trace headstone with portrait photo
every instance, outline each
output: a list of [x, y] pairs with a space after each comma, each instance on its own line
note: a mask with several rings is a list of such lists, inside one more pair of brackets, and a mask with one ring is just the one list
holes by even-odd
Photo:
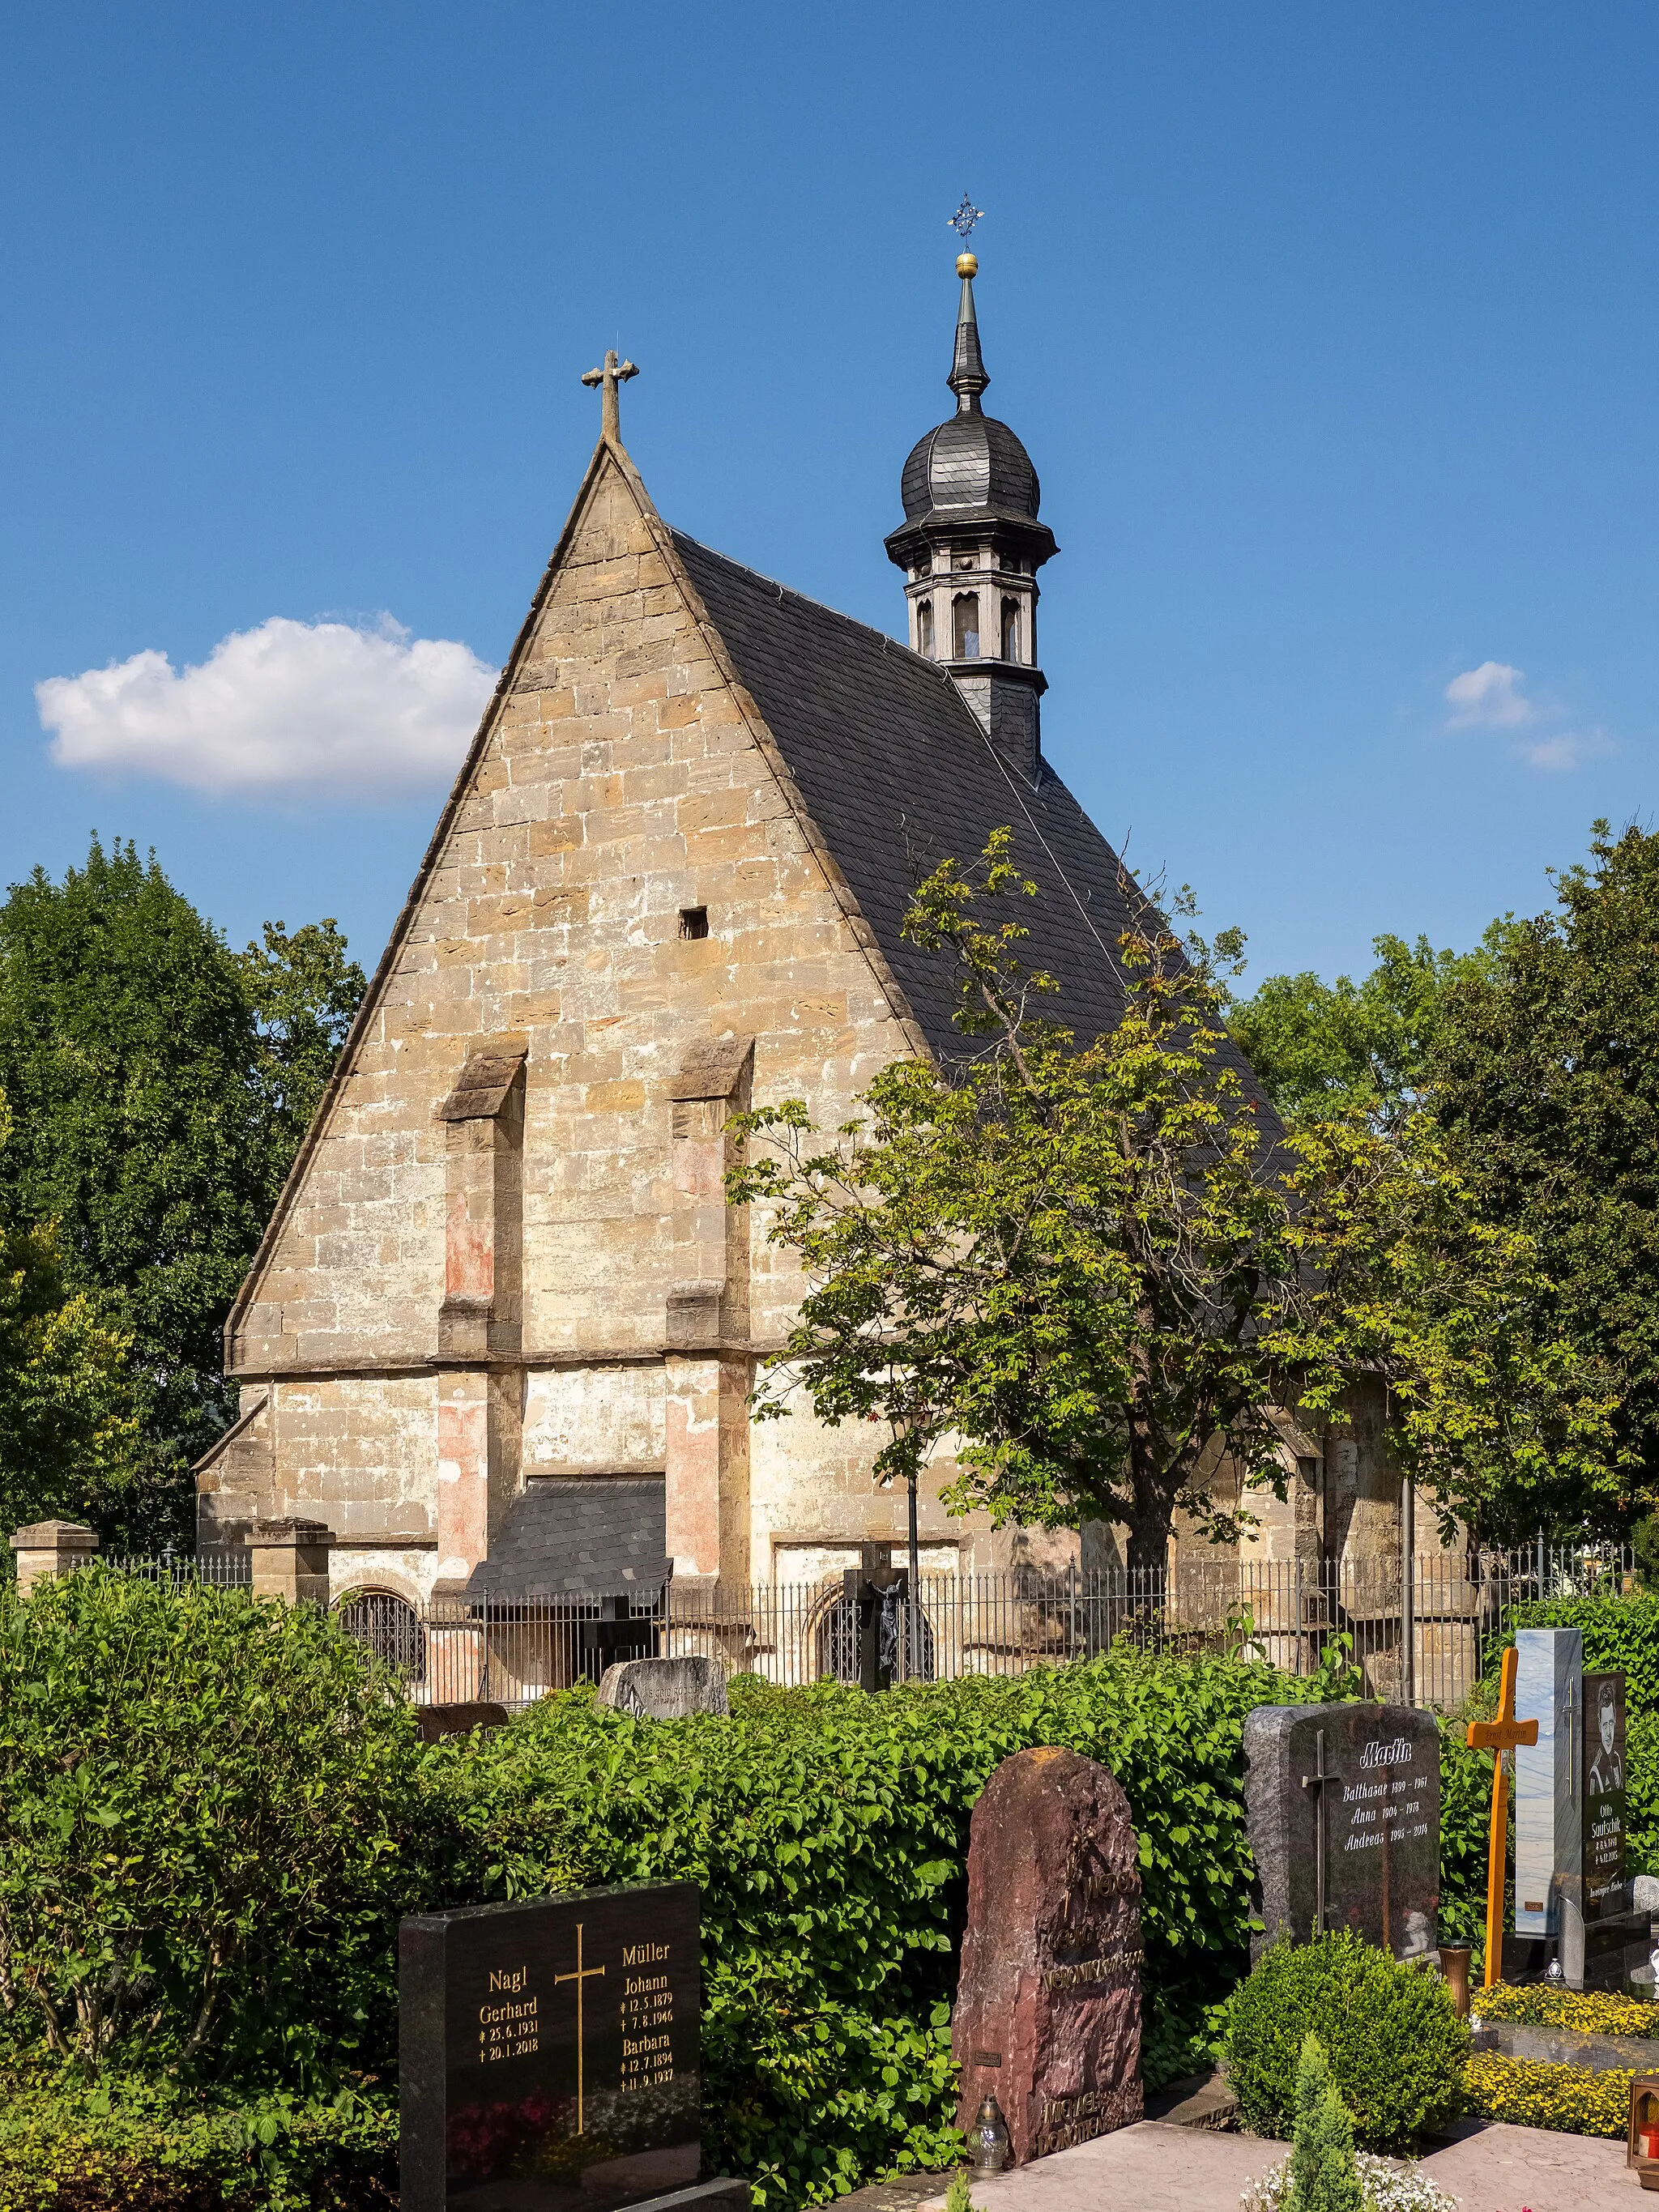
[[1557, 1962], [1569, 1988], [1618, 1990], [1634, 1983], [1646, 1994], [1650, 1987], [1651, 1913], [1636, 1910], [1624, 1860], [1626, 1812], [1626, 1684], [1622, 1673], [1583, 1672], [1582, 1633], [1576, 1627], [1518, 1630], [1516, 1715], [1539, 1721], [1538, 1743], [1516, 1754], [1516, 1934], [1504, 1939], [1504, 1976], [1510, 1980], [1539, 1979]]

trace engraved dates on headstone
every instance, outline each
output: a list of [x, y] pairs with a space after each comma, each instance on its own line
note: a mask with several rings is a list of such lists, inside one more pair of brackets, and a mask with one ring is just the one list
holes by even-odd
[[1321, 1929], [1348, 1928], [1404, 1960], [1437, 1948], [1440, 1828], [1439, 1735], [1433, 1717], [1412, 1708], [1365, 1704], [1259, 1707], [1245, 1719], [1246, 1802], [1264, 1931], [1252, 1943], [1255, 1954], [1282, 1936], [1304, 1942]]
[[604, 2212], [696, 2184], [700, 2164], [699, 1924], [696, 1884], [626, 1886], [404, 1920], [400, 1931], [401, 2199], [404, 2212]]

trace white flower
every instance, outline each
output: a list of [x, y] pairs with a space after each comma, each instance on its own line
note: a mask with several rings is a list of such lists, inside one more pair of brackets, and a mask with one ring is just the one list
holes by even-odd
[[[1455, 2212], [1458, 2201], [1423, 2178], [1414, 2164], [1398, 2166], [1388, 2159], [1370, 2153], [1357, 2152], [1356, 2163], [1367, 2212]], [[1288, 2191], [1289, 2157], [1247, 2185], [1240, 2198], [1242, 2212], [1282, 2212]]]

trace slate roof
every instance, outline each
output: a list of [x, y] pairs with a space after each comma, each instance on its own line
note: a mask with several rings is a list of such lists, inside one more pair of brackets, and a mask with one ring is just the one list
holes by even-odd
[[465, 1590], [469, 1597], [559, 1599], [580, 1595], [599, 1597], [626, 1595], [653, 1600], [670, 1575], [665, 1534], [665, 1487], [663, 1477], [613, 1476], [592, 1480], [564, 1478], [534, 1479], [514, 1498], [486, 1560], [473, 1570]]
[[[1021, 914], [1030, 932], [1021, 950], [1027, 966], [1048, 969], [1062, 988], [1042, 1008], [1087, 1038], [1115, 1028], [1125, 1006], [1116, 943], [1130, 920], [1114, 852], [1058, 775], [1040, 761], [1035, 784], [996, 750], [948, 674], [884, 633], [849, 619], [676, 532], [673, 542], [743, 682], [752, 695], [933, 1051], [946, 1059], [964, 1049], [951, 1018], [957, 1002], [951, 965], [907, 944], [899, 929], [915, 886], [947, 855], [971, 863], [995, 828], [1011, 826], [1017, 864], [1042, 887]], [[1261, 1095], [1241, 1054], [1233, 1054], [1252, 1097]]]

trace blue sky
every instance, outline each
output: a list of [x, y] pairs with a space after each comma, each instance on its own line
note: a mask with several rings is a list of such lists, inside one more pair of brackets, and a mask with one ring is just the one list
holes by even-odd
[[[1659, 12], [1650, 6], [1213, 4], [778, 8], [539, 3], [121, 7], [64, 3], [10, 14], [0, 108], [5, 315], [0, 325], [0, 876], [79, 859], [91, 829], [134, 837], [240, 943], [264, 919], [337, 915], [371, 963], [420, 857], [441, 792], [442, 732], [366, 756], [349, 791], [329, 781], [327, 716], [303, 729], [308, 683], [388, 683], [441, 723], [507, 649], [597, 434], [597, 403], [577, 380], [614, 343], [643, 366], [624, 396], [624, 435], [664, 514], [678, 527], [870, 623], [901, 627], [901, 584], [882, 552], [909, 444], [948, 410], [953, 208], [965, 186], [977, 201], [988, 405], [1027, 441], [1062, 550], [1043, 575], [1046, 748], [1108, 833], [1250, 934], [1253, 971], [1362, 965], [1382, 928], [1466, 945], [1498, 910], [1537, 911], [1596, 815], [1650, 819], [1656, 743]], [[33, 688], [143, 655], [163, 715], [194, 702], [176, 750], [102, 726], [109, 684], [46, 695], [84, 709], [80, 767], [52, 759]], [[177, 678], [240, 635], [205, 680]]]

